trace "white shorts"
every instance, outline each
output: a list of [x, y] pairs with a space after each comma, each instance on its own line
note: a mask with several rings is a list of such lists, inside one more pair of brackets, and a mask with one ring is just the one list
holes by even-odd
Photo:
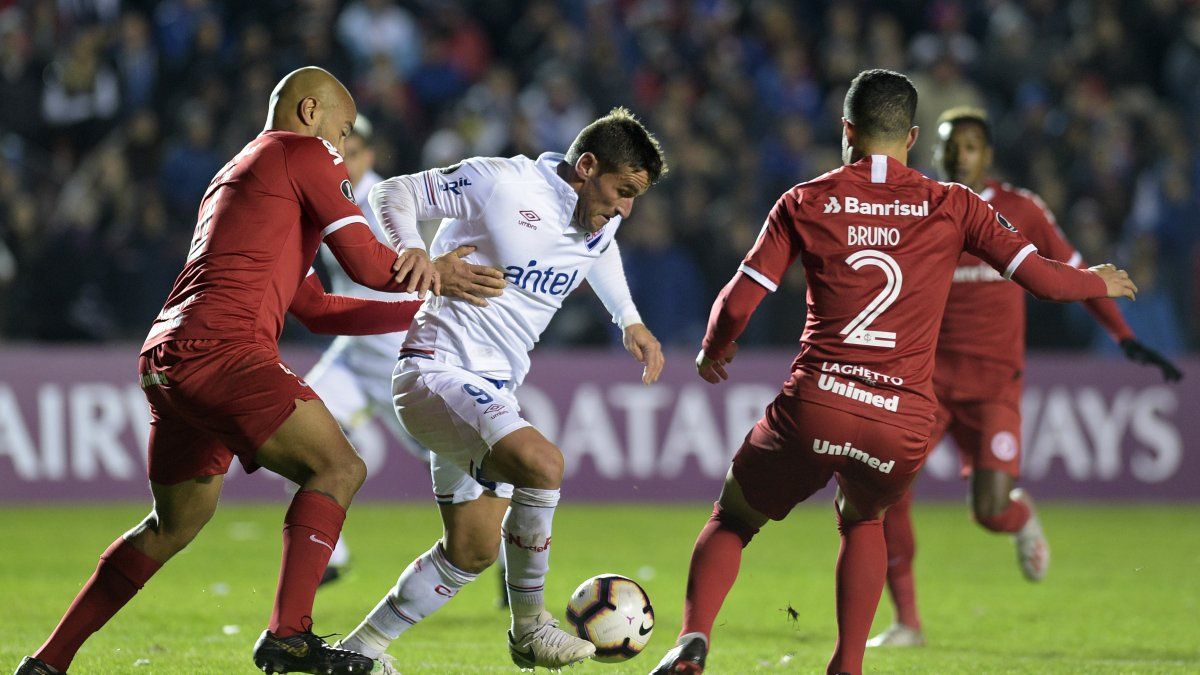
[[431, 468], [435, 498], [441, 505], [475, 500], [487, 489], [504, 498], [512, 497], [511, 484], [488, 480], [479, 474], [483, 460], [496, 442], [515, 431], [532, 425], [520, 416], [520, 408], [513, 392], [505, 384], [484, 378], [470, 371], [422, 356], [411, 356], [398, 361], [392, 383], [393, 399], [399, 419], [410, 435], [433, 453]]
[[395, 364], [396, 355], [384, 355], [360, 346], [355, 338], [343, 336], [335, 340], [304, 379], [319, 396], [359, 451], [373, 468], [382, 462], [382, 458], [369, 457], [375, 449], [381, 453], [385, 442], [375, 424], [377, 422], [386, 428], [405, 450], [422, 461], [429, 462], [430, 452], [407, 434], [397, 418], [392, 401], [391, 377]]

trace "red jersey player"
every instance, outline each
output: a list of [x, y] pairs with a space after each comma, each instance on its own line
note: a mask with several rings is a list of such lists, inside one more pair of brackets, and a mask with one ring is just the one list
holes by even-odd
[[961, 185], [937, 183], [906, 167], [907, 154], [918, 134], [913, 124], [918, 94], [907, 77], [889, 70], [871, 70], [858, 74], [845, 96], [843, 124], [843, 167], [785, 192], [771, 211], [753, 249], [715, 302], [697, 365], [701, 377], [715, 384], [727, 378], [725, 367], [735, 355], [735, 341], [766, 292], [773, 291], [794, 259], [801, 257], [808, 283], [808, 317], [790, 379], [737, 451], [712, 517], [700, 533], [692, 555], [681, 636], [653, 673], [703, 673], [713, 622], [738, 573], [742, 550], [769, 519], [782, 520], [794, 506], [837, 477], [836, 509], [842, 544], [836, 570], [838, 639], [828, 673], [860, 673], [866, 640], [884, 583], [886, 555], [881, 516], [905, 491], [926, 458], [936, 407], [931, 380], [938, 327], [959, 254], [969, 250], [1040, 297], [1064, 301], [1135, 294], [1136, 289], [1125, 273], [1107, 265], [1083, 271], [1036, 256], [1033, 246], [974, 193]]
[[317, 395], [279, 359], [278, 342], [287, 310], [320, 332], [374, 333], [406, 330], [420, 302], [380, 302], [326, 294], [309, 267], [323, 239], [353, 279], [378, 290], [400, 291], [399, 279], [407, 279], [408, 290], [438, 289], [437, 273], [423, 253], [397, 255], [375, 239], [354, 199], [340, 150], [357, 114], [350, 93], [329, 72], [305, 67], [286, 76], [272, 92], [267, 127], [215, 176], [202, 200], [188, 260], [143, 345], [138, 369], [152, 415], [148, 467], [155, 507], [143, 521], [114, 541], [46, 643], [17, 667], [20, 674], [64, 673], [84, 641], [125, 605], [161, 566], [193, 539], [215, 511], [224, 476], [236, 455], [247, 472], [263, 466], [302, 485], [284, 519], [282, 564], [272, 618], [254, 649], [255, 666], [266, 672], [366, 673], [373, 667], [370, 658], [328, 646], [310, 630], [314, 592], [339, 535], [347, 506], [365, 478], [367, 469]]
[[[1021, 425], [1020, 408], [1024, 364], [1025, 294], [976, 257], [964, 252], [958, 260], [939, 335], [933, 380], [939, 404], [932, 440], [934, 446], [948, 430], [958, 445], [964, 474], [970, 476], [971, 503], [975, 520], [989, 531], [1015, 534], [1019, 563], [1026, 577], [1035, 581], [1045, 576], [1050, 553], [1028, 494], [1012, 487], [1019, 474]], [[982, 110], [955, 107], [940, 116], [935, 162], [945, 178], [973, 188], [1037, 247], [1040, 255], [1075, 266], [1082, 266], [1082, 257], [1065, 239], [1044, 203], [1033, 193], [986, 177], [992, 161], [990, 126]], [[907, 493], [885, 513], [884, 529], [888, 552], [888, 588], [896, 607], [896, 623], [868, 642], [868, 646], [916, 646], [924, 643], [916, 606], [912, 563], [916, 549], [910, 517], [911, 493]], [[1133, 360], [1158, 366], [1168, 382], [1181, 377], [1177, 367], [1137, 341], [1112, 299], [1089, 299], [1084, 305]]]

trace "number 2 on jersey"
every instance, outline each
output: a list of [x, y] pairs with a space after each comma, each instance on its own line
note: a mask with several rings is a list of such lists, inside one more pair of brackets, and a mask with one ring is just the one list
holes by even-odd
[[903, 274], [897, 261], [885, 252], [868, 249], [855, 252], [845, 261], [856, 270], [860, 270], [865, 266], [874, 266], [883, 270], [886, 280], [884, 287], [878, 295], [849, 323], [839, 332], [846, 337], [842, 341], [851, 344], [887, 348], [895, 348], [896, 334], [893, 332], [870, 330], [869, 326], [898, 298], [903, 281]]

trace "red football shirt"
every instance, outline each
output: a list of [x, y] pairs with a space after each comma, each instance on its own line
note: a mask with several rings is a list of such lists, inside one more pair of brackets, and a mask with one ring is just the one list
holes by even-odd
[[[958, 260], [941, 327], [937, 350], [939, 381], [943, 363], [953, 370], [962, 370], [963, 358], [984, 360], [983, 368], [1009, 380], [1019, 375], [1024, 366], [1026, 316], [1024, 291], [1018, 284], [1010, 282], [976, 256], [964, 252]], [[1037, 247], [1038, 255], [1077, 267], [1082, 264], [1082, 257], [1066, 239], [1046, 205], [1035, 193], [996, 181], [988, 181], [979, 196], [988, 202]], [[1111, 299], [1089, 301], [1087, 307], [1118, 340], [1133, 335]], [[987, 379], [986, 386], [991, 386], [994, 379], [976, 371], [976, 379]]]
[[873, 155], [793, 188], [782, 196], [769, 215], [758, 240], [739, 270], [772, 291], [797, 256], [801, 258], [808, 283], [808, 318], [787, 390], [800, 397], [862, 416], [925, 432], [932, 422], [936, 404], [931, 385], [935, 345], [955, 267], [962, 250], [971, 251], [1008, 278], [1036, 247], [965, 186], [936, 182], [884, 155]]
[[185, 339], [251, 340], [276, 347], [283, 328], [285, 314], [308, 271], [322, 239], [355, 222], [366, 228], [366, 220], [354, 200], [344, 160], [326, 140], [283, 131], [264, 131], [216, 174], [200, 203], [198, 220], [186, 263], [142, 347], [143, 352], [165, 341]]

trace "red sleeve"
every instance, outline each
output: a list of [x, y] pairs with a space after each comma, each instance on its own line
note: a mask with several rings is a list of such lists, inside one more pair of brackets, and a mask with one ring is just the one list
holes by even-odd
[[1019, 214], [1004, 214], [1014, 218], [1013, 223], [1022, 234], [1037, 246], [1038, 253], [1043, 257], [1077, 267], [1081, 257], [1072, 244], [1068, 242], [1045, 203], [1036, 194], [1019, 188], [1015, 193], [1026, 201], [1019, 207]]
[[[1027, 235], [1038, 248], [1039, 255], [1085, 270], [1086, 265], [1081, 256], [1058, 226], [1054, 218], [1042, 200], [1032, 193], [1023, 191], [1020, 194], [1029, 200], [1029, 206], [1018, 225], [1022, 233]], [[1135, 337], [1133, 332], [1124, 319], [1115, 301], [1110, 298], [1104, 297], [1085, 301], [1084, 305], [1087, 310], [1117, 343]]]
[[309, 330], [318, 334], [343, 335], [368, 335], [398, 332], [407, 330], [422, 301], [398, 301], [394, 302], [370, 300], [326, 293], [317, 275], [310, 273], [297, 291], [289, 310]]
[[354, 222], [368, 223], [355, 201], [349, 177], [342, 157], [329, 142], [317, 137], [303, 137], [285, 142], [285, 160], [288, 174], [303, 212], [322, 228], [322, 237], [326, 237], [341, 227]]
[[396, 253], [378, 241], [367, 225], [360, 223], [351, 223], [340, 227], [325, 238], [325, 242], [341, 266], [355, 283], [377, 290], [391, 292], [399, 292], [404, 288], [394, 280], [392, 265], [396, 260]]
[[802, 244], [794, 226], [794, 214], [798, 203], [796, 194], [788, 192], [779, 199], [769, 214], [754, 246], [744, 259], [738, 270], [773, 293], [777, 288], [787, 270], [802, 250]]
[[1019, 263], [1011, 278], [1039, 299], [1065, 302], [1107, 297], [1107, 288], [1103, 280], [1096, 274], [1044, 258], [1036, 254], [1030, 254]]
[[1124, 319], [1115, 301], [1111, 298], [1106, 297], [1084, 301], [1084, 306], [1087, 310], [1106, 331], [1114, 341], [1118, 344], [1127, 339], [1134, 339], [1135, 335], [1131, 328]]
[[1038, 249], [1000, 214], [973, 192], [962, 186], [953, 185], [951, 189], [961, 191], [959, 195], [964, 237], [964, 249], [982, 259], [1008, 279], [1029, 255]]
[[707, 328], [701, 347], [709, 358], [715, 358], [743, 332], [753, 313], [769, 290], [761, 283], [755, 280], [740, 270], [722, 290], [715, 301], [711, 311]]

